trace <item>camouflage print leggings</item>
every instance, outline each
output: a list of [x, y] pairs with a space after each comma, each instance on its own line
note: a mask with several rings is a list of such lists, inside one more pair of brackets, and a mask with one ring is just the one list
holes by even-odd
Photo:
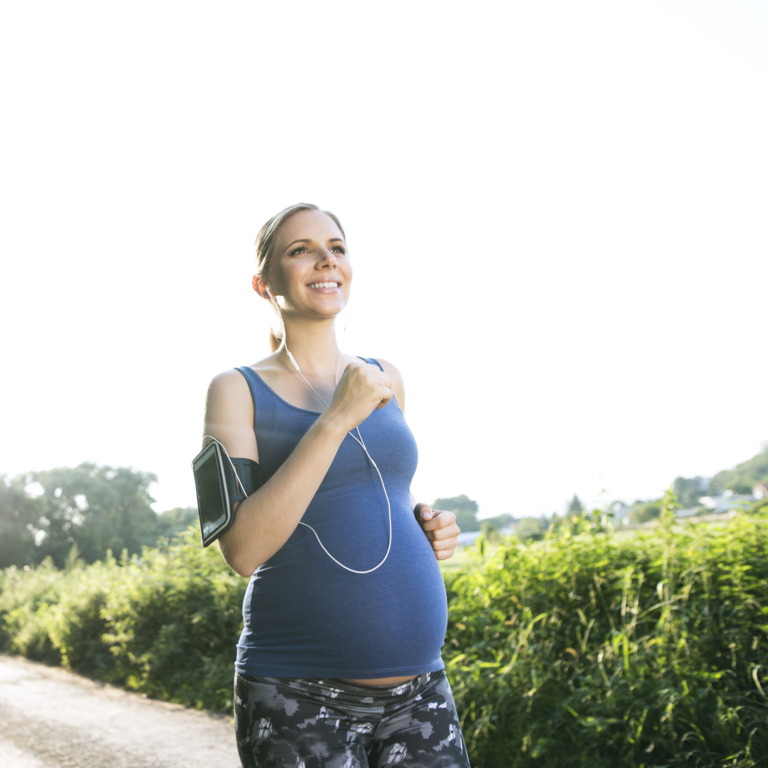
[[235, 712], [237, 745], [243, 768], [382, 768], [387, 765], [402, 768], [470, 768], [450, 687], [444, 672], [422, 674], [405, 684], [383, 687], [360, 686], [336, 680], [325, 680], [235, 677]]

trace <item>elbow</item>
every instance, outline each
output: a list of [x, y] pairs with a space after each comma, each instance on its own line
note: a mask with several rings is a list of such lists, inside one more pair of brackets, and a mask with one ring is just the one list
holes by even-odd
[[229, 567], [237, 574], [245, 578], [250, 578], [261, 564], [251, 553], [241, 551], [239, 552], [234, 548], [228, 545], [224, 539], [219, 539], [219, 546], [222, 556]]
[[254, 572], [257, 570], [258, 566], [253, 567], [245, 566], [241, 566], [230, 563], [230, 566], [233, 571], [239, 575], [245, 578], [250, 579]]
[[243, 557], [239, 558], [225, 557], [225, 560], [230, 568], [239, 575], [245, 578], [249, 579], [258, 568], [261, 563], [254, 562], [252, 558], [251, 559]]

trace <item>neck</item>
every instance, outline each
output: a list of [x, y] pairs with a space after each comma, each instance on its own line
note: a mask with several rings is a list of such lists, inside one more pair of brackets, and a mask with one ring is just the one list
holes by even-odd
[[286, 323], [284, 327], [285, 334], [283, 342], [277, 352], [287, 357], [288, 349], [303, 373], [320, 377], [331, 376], [335, 377], [341, 354], [337, 341], [333, 321], [321, 328], [316, 324], [312, 327], [302, 326], [302, 324]]

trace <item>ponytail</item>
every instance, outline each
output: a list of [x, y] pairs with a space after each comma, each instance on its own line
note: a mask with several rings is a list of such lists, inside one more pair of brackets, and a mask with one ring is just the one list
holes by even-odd
[[270, 329], [269, 340], [270, 347], [272, 352], [274, 352], [278, 350], [282, 343], [282, 338], [277, 336], [274, 329]]

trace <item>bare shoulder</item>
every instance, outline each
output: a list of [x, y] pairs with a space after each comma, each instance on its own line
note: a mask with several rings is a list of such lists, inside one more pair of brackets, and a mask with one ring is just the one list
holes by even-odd
[[403, 411], [405, 406], [405, 391], [403, 378], [401, 373], [395, 365], [388, 361], [379, 358], [375, 358], [384, 370], [389, 376], [392, 382], [392, 389], [399, 406]]
[[223, 443], [230, 455], [257, 460], [257, 452], [253, 428], [254, 416], [253, 402], [248, 384], [243, 374], [234, 369], [223, 372], [214, 377], [209, 386], [206, 401], [204, 425], [204, 434], [215, 437]]
[[[230, 399], [228, 398], [243, 399], [251, 403], [250, 390], [246, 378], [239, 370], [232, 368], [220, 373], [213, 378], [209, 386], [209, 397]], [[274, 354], [249, 366], [261, 376], [272, 375], [279, 366], [276, 361], [276, 356]]]
[[249, 395], [249, 391], [247, 383], [244, 376], [238, 371], [234, 369], [230, 369], [216, 375], [211, 381], [208, 388], [207, 406], [214, 405], [219, 405], [224, 406], [229, 401], [233, 399], [236, 401], [240, 400]]
[[372, 358], [376, 360], [390, 377], [394, 380], [402, 381], [402, 375], [397, 367], [392, 363], [386, 360], [379, 358]]

